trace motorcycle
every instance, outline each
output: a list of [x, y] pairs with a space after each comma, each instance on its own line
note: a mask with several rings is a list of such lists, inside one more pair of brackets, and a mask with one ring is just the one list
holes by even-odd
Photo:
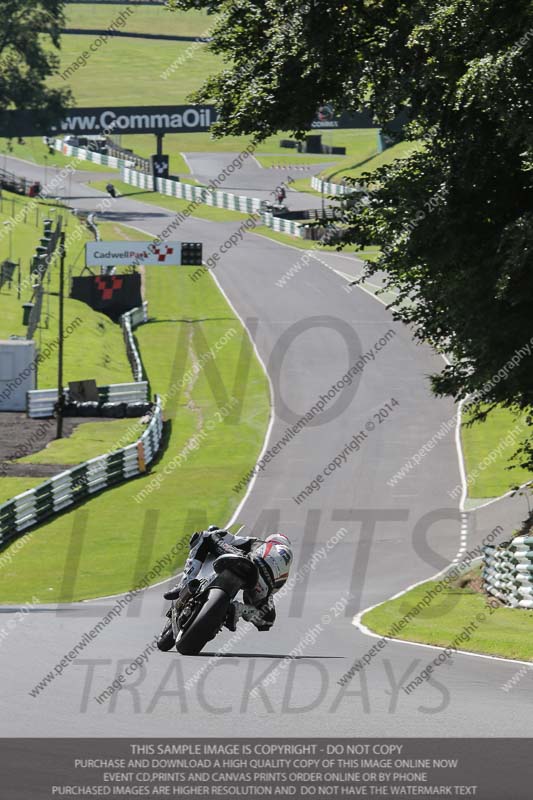
[[175, 646], [177, 651], [183, 655], [197, 655], [221, 630], [224, 625], [231, 603], [240, 590], [256, 585], [258, 578], [257, 566], [245, 556], [234, 554], [226, 554], [219, 556], [208, 556], [196, 578], [183, 587], [177, 599], [173, 600], [167, 615], [169, 621], [164, 628], [157, 641], [157, 647], [164, 652], [171, 650]]

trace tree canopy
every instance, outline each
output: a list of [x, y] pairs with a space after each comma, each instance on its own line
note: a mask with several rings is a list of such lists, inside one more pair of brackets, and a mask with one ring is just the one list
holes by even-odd
[[[452, 363], [432, 379], [435, 392], [461, 398], [474, 394], [479, 401], [479, 416], [497, 402], [531, 412], [533, 405], [533, 216], [532, 193], [533, 159], [533, 4], [528, 0], [324, 0], [228, 0], [221, 2], [172, 0], [180, 8], [201, 7], [219, 14], [211, 47], [228, 61], [222, 73], [209, 78], [195, 99], [214, 100], [221, 115], [216, 134], [252, 134], [263, 137], [278, 130], [306, 131], [317, 107], [328, 102], [340, 110], [372, 109], [377, 125], [383, 125], [407, 104], [411, 119], [404, 136], [424, 144], [410, 155], [363, 178], [370, 202], [348, 214], [345, 240], [361, 246], [380, 244], [383, 252], [378, 262], [366, 266], [367, 275], [384, 270], [387, 284], [399, 293], [394, 314], [412, 325], [416, 336], [450, 354]], [[533, 448], [530, 441], [522, 452], [522, 463], [533, 468]]]
[[51, 89], [46, 84], [47, 79], [58, 70], [59, 59], [54, 50], [59, 48], [60, 31], [64, 24], [62, 0], [0, 0], [0, 110], [18, 109], [35, 110], [38, 117], [43, 120], [56, 120], [70, 96], [69, 89]]

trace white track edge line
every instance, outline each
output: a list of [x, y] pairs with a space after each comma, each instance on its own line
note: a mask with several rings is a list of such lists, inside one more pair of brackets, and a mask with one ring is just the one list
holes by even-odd
[[182, 156], [182, 157], [186, 164], [189, 170], [189, 174], [194, 178], [194, 174], [192, 170], [191, 165], [188, 159], [186, 154], [184, 152], [180, 152], [179, 155]]

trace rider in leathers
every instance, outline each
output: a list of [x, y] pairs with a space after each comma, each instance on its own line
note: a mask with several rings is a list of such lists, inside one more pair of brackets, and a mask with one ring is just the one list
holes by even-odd
[[276, 617], [273, 596], [284, 584], [288, 578], [292, 557], [291, 541], [283, 534], [272, 534], [262, 541], [256, 538], [233, 535], [215, 526], [210, 526], [208, 530], [194, 533], [190, 541], [190, 552], [184, 568], [182, 579], [178, 585], [164, 595], [165, 599], [175, 600], [187, 584], [194, 594], [196, 578], [208, 554], [218, 555], [231, 554], [247, 555], [258, 568], [258, 582], [253, 588], [245, 590], [243, 597], [244, 603], [233, 601], [230, 607], [226, 621], [226, 627], [235, 632], [237, 622], [240, 617], [253, 623], [259, 632], [271, 630]]

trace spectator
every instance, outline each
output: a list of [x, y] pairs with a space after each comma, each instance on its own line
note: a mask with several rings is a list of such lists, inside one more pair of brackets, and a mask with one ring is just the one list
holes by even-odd
[[30, 186], [28, 190], [28, 196], [32, 198], [35, 197], [39, 197], [41, 194], [42, 187], [39, 181], [34, 181]]
[[276, 200], [279, 205], [283, 205], [286, 198], [286, 193], [285, 188], [281, 186], [276, 189]]

